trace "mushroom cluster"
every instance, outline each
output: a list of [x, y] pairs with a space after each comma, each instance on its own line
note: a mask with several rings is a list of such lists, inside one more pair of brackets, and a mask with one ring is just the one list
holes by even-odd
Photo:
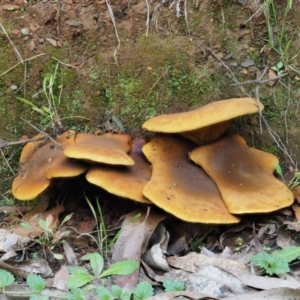
[[70, 129], [55, 140], [49, 139], [40, 140], [26, 144], [20, 158], [20, 172], [13, 182], [12, 189], [14, 196], [20, 200], [30, 200], [36, 197], [48, 187], [52, 178], [76, 176], [86, 172], [87, 181], [106, 190], [110, 193], [124, 198], [146, 204], [153, 204], [181, 219], [189, 222], [219, 224], [238, 223], [242, 214], [271, 212], [292, 204], [294, 200], [293, 194], [284, 183], [275, 178], [273, 174], [278, 160], [274, 155], [249, 147], [241, 136], [224, 133], [236, 117], [263, 111], [263, 104], [253, 98], [236, 98], [213, 102], [193, 111], [153, 117], [143, 124], [143, 128], [158, 133], [149, 140], [143, 139], [133, 139], [127, 134], [106, 134], [99, 136], [86, 133], [76, 133]]

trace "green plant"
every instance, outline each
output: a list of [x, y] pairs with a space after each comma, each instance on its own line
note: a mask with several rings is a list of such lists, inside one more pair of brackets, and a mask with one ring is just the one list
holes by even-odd
[[[98, 218], [96, 211], [89, 199], [86, 196], [86, 200], [91, 210], [93, 215], [96, 222], [97, 240], [94, 239], [97, 244], [98, 248], [100, 252], [103, 257], [107, 258], [108, 252], [112, 245], [115, 243], [121, 232], [121, 229], [114, 235], [110, 241], [108, 240], [109, 238], [109, 234], [104, 221], [104, 217], [103, 216], [101, 207], [99, 202], [97, 198], [96, 202], [97, 208], [99, 214], [99, 218]], [[132, 222], [141, 216], [140, 212], [132, 218], [127, 222]], [[100, 223], [99, 220], [100, 217]]]
[[37, 238], [35, 239], [36, 243], [37, 243], [43, 247], [43, 249], [48, 249], [56, 259], [61, 259], [64, 257], [60, 254], [57, 254], [52, 251], [56, 246], [64, 242], [63, 238], [68, 234], [68, 231], [63, 232], [61, 229], [63, 228], [63, 225], [71, 219], [72, 215], [72, 214], [66, 216], [58, 227], [56, 228], [54, 224], [54, 220], [52, 215], [48, 215], [44, 221], [44, 219], [40, 219], [39, 218], [38, 223], [43, 232], [41, 233], [38, 231], [28, 223], [24, 222], [21, 223], [21, 226], [30, 230], [30, 231], [37, 232]]
[[15, 281], [13, 275], [9, 272], [5, 270], [1, 269], [0, 270], [0, 290], [1, 294], [2, 292], [6, 285], [7, 286], [12, 285], [14, 282]]
[[104, 261], [102, 256], [98, 253], [91, 253], [93, 254], [88, 254], [82, 257], [82, 261], [83, 260], [89, 261], [92, 269], [92, 275], [86, 269], [82, 268], [72, 267], [74, 268], [69, 269], [72, 274], [68, 282], [68, 287], [71, 289], [75, 288], [79, 288], [95, 280], [99, 280], [106, 277], [113, 275], [125, 275], [133, 273], [137, 269], [139, 265], [136, 260], [126, 260], [114, 263], [107, 269], [103, 271], [104, 265]]
[[[297, 169], [295, 170], [294, 170], [292, 178], [291, 178], [287, 184], [287, 185], [292, 191], [296, 186], [300, 185], [300, 173]], [[275, 169], [276, 173], [280, 176], [283, 182], [285, 182], [282, 169], [280, 165], [276, 163], [275, 165]]]
[[258, 253], [253, 256], [252, 255], [251, 262], [252, 262], [256, 265], [262, 268], [266, 271], [267, 274], [271, 275], [275, 274], [278, 275], [284, 273], [289, 272], [290, 268], [289, 267], [289, 262], [293, 261], [294, 260], [298, 257], [300, 256], [300, 247], [295, 246], [291, 246], [284, 249], [276, 250], [271, 254], [264, 253]]
[[238, 237], [235, 239], [235, 243], [237, 247], [234, 249], [234, 252], [240, 252], [242, 245], [243, 247], [244, 241], [242, 237]]
[[[280, 22], [277, 15], [282, 12], [279, 9], [276, 5], [276, 2], [272, 0], [266, 0], [265, 3], [264, 12], [266, 19], [267, 26], [268, 32], [268, 40], [270, 48], [280, 55], [281, 62], [283, 67], [287, 67], [290, 60], [292, 60], [298, 56], [300, 52], [298, 51], [295, 55], [291, 56], [290, 52], [293, 39], [289, 37], [286, 28], [288, 18], [288, 14], [291, 9], [293, 4], [293, 0], [287, 0], [283, 14], [283, 18]], [[274, 38], [273, 31], [274, 26], [275, 27], [278, 35], [277, 39]]]
[[[138, 284], [132, 291], [128, 291], [124, 292], [121, 287], [116, 285], [112, 285], [110, 290], [104, 287], [100, 287], [95, 290], [100, 300], [111, 300], [113, 299], [128, 300], [132, 299], [137, 300], [143, 300], [153, 296], [154, 292], [153, 288], [149, 282], [143, 281]], [[183, 281], [174, 281], [167, 278], [163, 283], [164, 291], [167, 292], [179, 291], [183, 291], [185, 287]]]
[[163, 281], [163, 283], [164, 291], [167, 292], [179, 291], [183, 291], [185, 288], [184, 282], [179, 280], [178, 281], [174, 281], [169, 279], [167, 279]]
[[[58, 65], [57, 63], [55, 70], [53, 74], [48, 74], [44, 77], [43, 82], [42, 90], [32, 97], [35, 98], [38, 94], [43, 93], [47, 101], [47, 106], [45, 105], [38, 106], [31, 101], [24, 98], [18, 97], [16, 98], [30, 107], [35, 111], [38, 112], [41, 119], [41, 123], [43, 131], [50, 127], [56, 132], [58, 128], [59, 129], [63, 128], [62, 120], [65, 119], [79, 118], [88, 120], [87, 118], [80, 116], [70, 116], [65, 118], [61, 118], [58, 112], [61, 101], [61, 97], [63, 89], [63, 85], [57, 85], [55, 81], [57, 77]], [[58, 96], [56, 93], [58, 90]]]

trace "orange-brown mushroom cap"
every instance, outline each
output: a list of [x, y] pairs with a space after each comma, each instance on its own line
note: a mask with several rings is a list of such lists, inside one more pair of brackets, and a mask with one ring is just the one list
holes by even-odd
[[210, 103], [192, 111], [156, 116], [148, 120], [143, 124], [143, 128], [151, 131], [165, 133], [178, 133], [191, 140], [199, 144], [213, 140], [217, 138], [227, 130], [234, 118], [247, 114], [257, 113], [265, 107], [258, 100], [250, 98], [234, 98], [230, 99], [217, 101]]
[[229, 212], [236, 214], [261, 213], [271, 212], [292, 204], [294, 199], [292, 192], [288, 189], [286, 185], [274, 177], [273, 173], [278, 160], [274, 155], [249, 147], [241, 136], [235, 135], [231, 135], [220, 138], [206, 145], [200, 146], [190, 153], [190, 158], [207, 172], [216, 183]]
[[146, 185], [143, 192], [148, 199], [159, 207], [181, 219], [189, 222], [193, 222], [217, 224], [222, 224], [235, 223], [239, 222], [239, 218], [230, 214], [225, 205], [215, 184], [203, 170], [203, 169], [192, 163], [188, 158], [188, 154], [196, 145], [190, 141], [178, 136], [155, 136], [152, 140], [143, 147], [143, 152], [152, 165], [152, 176], [150, 180]]
[[75, 132], [70, 130], [64, 133], [57, 139], [57, 144], [50, 140], [39, 141], [27, 143], [24, 147], [20, 159], [20, 170], [18, 175], [14, 180], [12, 184], [12, 190], [13, 194], [17, 199], [26, 201], [34, 199], [50, 185], [50, 179], [56, 177], [70, 177], [79, 175], [83, 173], [87, 170], [87, 166], [85, 164], [76, 162], [69, 159], [63, 154], [63, 150], [64, 146], [73, 143], [74, 141]]
[[70, 158], [83, 160], [101, 163], [105, 164], [118, 165], [134, 165], [134, 162], [126, 153], [130, 151], [131, 147], [131, 139], [130, 135], [126, 134], [107, 134], [99, 136], [91, 134], [85, 133], [77, 133], [74, 144], [69, 146], [64, 149], [64, 154]]
[[146, 143], [145, 139], [135, 139], [132, 143], [132, 149], [129, 155], [135, 162], [134, 166], [122, 167], [117, 167], [101, 165], [95, 165], [90, 168], [86, 175], [87, 181], [103, 188], [112, 194], [139, 202], [150, 204], [151, 202], [143, 196], [143, 189], [145, 185], [149, 180], [151, 176], [151, 171], [149, 163], [145, 158], [142, 152], [142, 146]]

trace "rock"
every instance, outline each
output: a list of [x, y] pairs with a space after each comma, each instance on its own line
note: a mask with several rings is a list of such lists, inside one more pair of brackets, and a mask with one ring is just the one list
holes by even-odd
[[29, 32], [29, 28], [21, 28], [21, 34], [24, 36], [29, 35], [30, 31]]
[[249, 67], [254, 65], [256, 63], [251, 59], [246, 59], [245, 61], [241, 63], [241, 66], [245, 68]]

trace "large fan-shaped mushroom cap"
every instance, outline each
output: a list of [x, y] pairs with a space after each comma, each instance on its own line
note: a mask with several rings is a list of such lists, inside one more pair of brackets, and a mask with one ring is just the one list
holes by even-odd
[[234, 98], [232, 99], [222, 100], [210, 103], [195, 110], [186, 112], [156, 116], [148, 120], [143, 124], [143, 128], [151, 131], [165, 133], [178, 133], [191, 140], [199, 144], [205, 143], [215, 139], [225, 132], [232, 122], [234, 118], [248, 114], [256, 113], [264, 109], [264, 105], [257, 100], [250, 98]]
[[236, 214], [259, 213], [271, 212], [290, 205], [293, 203], [294, 199], [293, 195], [286, 185], [274, 177], [273, 173], [278, 160], [274, 155], [249, 147], [241, 136], [235, 135], [221, 137], [221, 138], [206, 145], [199, 146], [190, 153], [190, 158], [202, 167], [216, 183], [229, 212]]
[[129, 155], [135, 162], [134, 166], [122, 167], [118, 167], [102, 165], [95, 165], [90, 168], [86, 175], [87, 181], [103, 188], [112, 194], [139, 202], [151, 204], [151, 202], [143, 196], [143, 189], [145, 185], [149, 180], [151, 176], [151, 172], [149, 163], [144, 157], [142, 150], [142, 146], [147, 142], [143, 139], [135, 139], [132, 143], [132, 149]]
[[181, 219], [190, 222], [221, 224], [237, 223], [239, 218], [230, 214], [225, 205], [215, 184], [204, 171], [189, 160], [188, 154], [196, 145], [190, 141], [178, 136], [155, 136], [152, 140], [143, 147], [143, 152], [152, 165], [152, 176], [150, 180], [146, 185], [143, 192], [148, 199], [159, 207]]

